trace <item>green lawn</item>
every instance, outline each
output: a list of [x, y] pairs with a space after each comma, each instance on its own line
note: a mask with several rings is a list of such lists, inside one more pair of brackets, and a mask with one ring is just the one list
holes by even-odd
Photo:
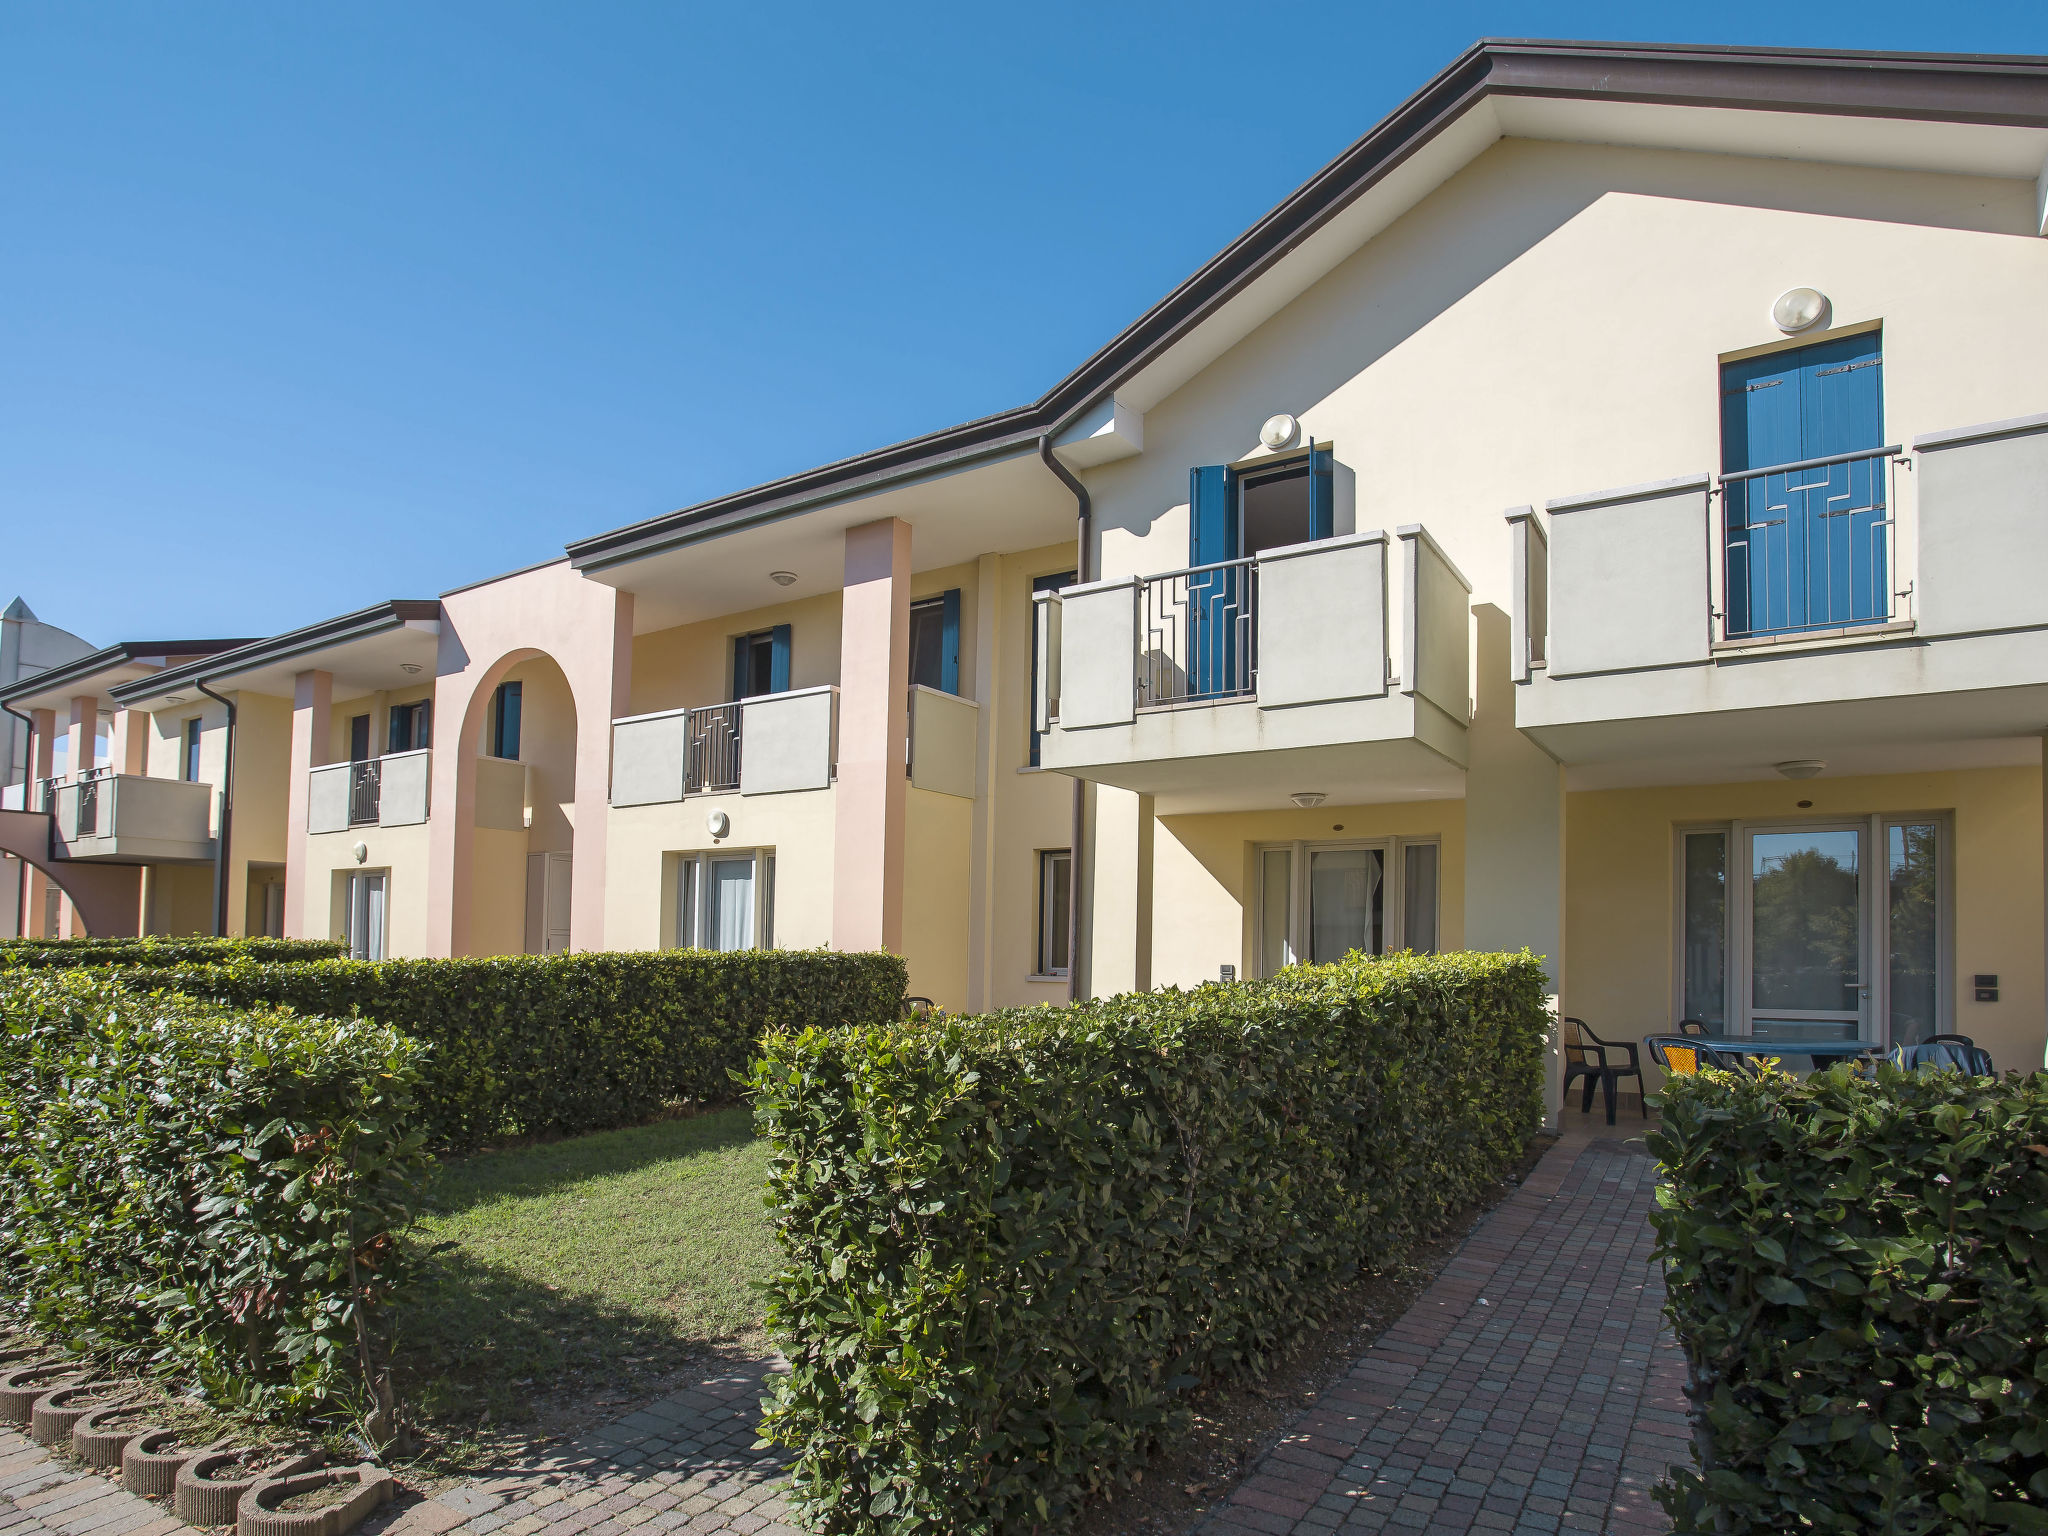
[[429, 1268], [398, 1316], [400, 1393], [425, 1420], [457, 1434], [488, 1416], [498, 1426], [530, 1418], [536, 1399], [578, 1397], [657, 1376], [707, 1344], [747, 1339], [760, 1328], [761, 1304], [751, 1284], [769, 1274], [776, 1255], [765, 1207], [766, 1146], [753, 1136], [750, 1111], [739, 1108], [453, 1161], [438, 1168], [429, 1189], [429, 1213], [416, 1232]]

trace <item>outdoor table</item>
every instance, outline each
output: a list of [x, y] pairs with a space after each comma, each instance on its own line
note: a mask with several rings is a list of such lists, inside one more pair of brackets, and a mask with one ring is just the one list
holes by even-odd
[[1878, 1042], [1858, 1039], [1840, 1040], [1771, 1040], [1752, 1037], [1696, 1036], [1690, 1038], [1719, 1052], [1744, 1057], [1778, 1057], [1807, 1056], [1816, 1071], [1827, 1061], [1882, 1053], [1883, 1047]]

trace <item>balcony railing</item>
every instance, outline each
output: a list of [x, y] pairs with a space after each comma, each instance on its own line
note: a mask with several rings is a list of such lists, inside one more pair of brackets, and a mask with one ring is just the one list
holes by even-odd
[[741, 761], [742, 705], [737, 701], [687, 710], [685, 728], [685, 794], [737, 791], [740, 787]]
[[349, 778], [348, 825], [353, 826], [377, 824], [380, 818], [382, 767], [381, 760], [372, 759], [351, 764]]
[[74, 836], [81, 838], [100, 835], [100, 808], [102, 783], [111, 773], [111, 768], [102, 767], [89, 770], [80, 777], [78, 786]]
[[1892, 618], [1897, 540], [1892, 534], [1893, 478], [1902, 453], [1897, 445], [1864, 452], [1829, 456], [1720, 476], [1723, 609], [1716, 615], [1720, 640], [1763, 638], [1882, 624]]
[[1256, 670], [1256, 605], [1258, 578], [1253, 559], [1246, 558], [1191, 568], [1142, 579], [1140, 598], [1140, 662], [1136, 679], [1136, 706], [1141, 709], [1212, 702], [1253, 693]]

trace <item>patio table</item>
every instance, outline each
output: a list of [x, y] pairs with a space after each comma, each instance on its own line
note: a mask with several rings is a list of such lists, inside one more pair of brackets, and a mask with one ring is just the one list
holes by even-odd
[[1816, 1071], [1827, 1061], [1852, 1058], [1868, 1054], [1881, 1054], [1884, 1048], [1879, 1042], [1859, 1039], [1839, 1040], [1772, 1040], [1755, 1037], [1695, 1036], [1698, 1043], [1728, 1054], [1746, 1057], [1780, 1057], [1807, 1056]]

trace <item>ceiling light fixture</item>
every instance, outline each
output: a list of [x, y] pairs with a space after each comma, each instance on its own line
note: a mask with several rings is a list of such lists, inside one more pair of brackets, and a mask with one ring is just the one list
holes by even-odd
[[405, 673], [409, 675], [417, 675], [422, 669], [420, 664], [407, 662], [400, 664], [400, 669]]
[[786, 587], [793, 584], [797, 579], [796, 573], [783, 570], [779, 570], [770, 572], [770, 579], [780, 586]]
[[1328, 796], [1323, 792], [1303, 791], [1293, 793], [1290, 797], [1294, 805], [1303, 809], [1308, 809], [1320, 806]]
[[186, 702], [186, 696], [182, 695], [171, 695], [166, 698], [165, 703], [173, 705], [179, 705]]
[[1781, 776], [1789, 780], [1803, 780], [1812, 778], [1824, 771], [1828, 764], [1823, 760], [1789, 760], [1774, 764], [1774, 769]]

